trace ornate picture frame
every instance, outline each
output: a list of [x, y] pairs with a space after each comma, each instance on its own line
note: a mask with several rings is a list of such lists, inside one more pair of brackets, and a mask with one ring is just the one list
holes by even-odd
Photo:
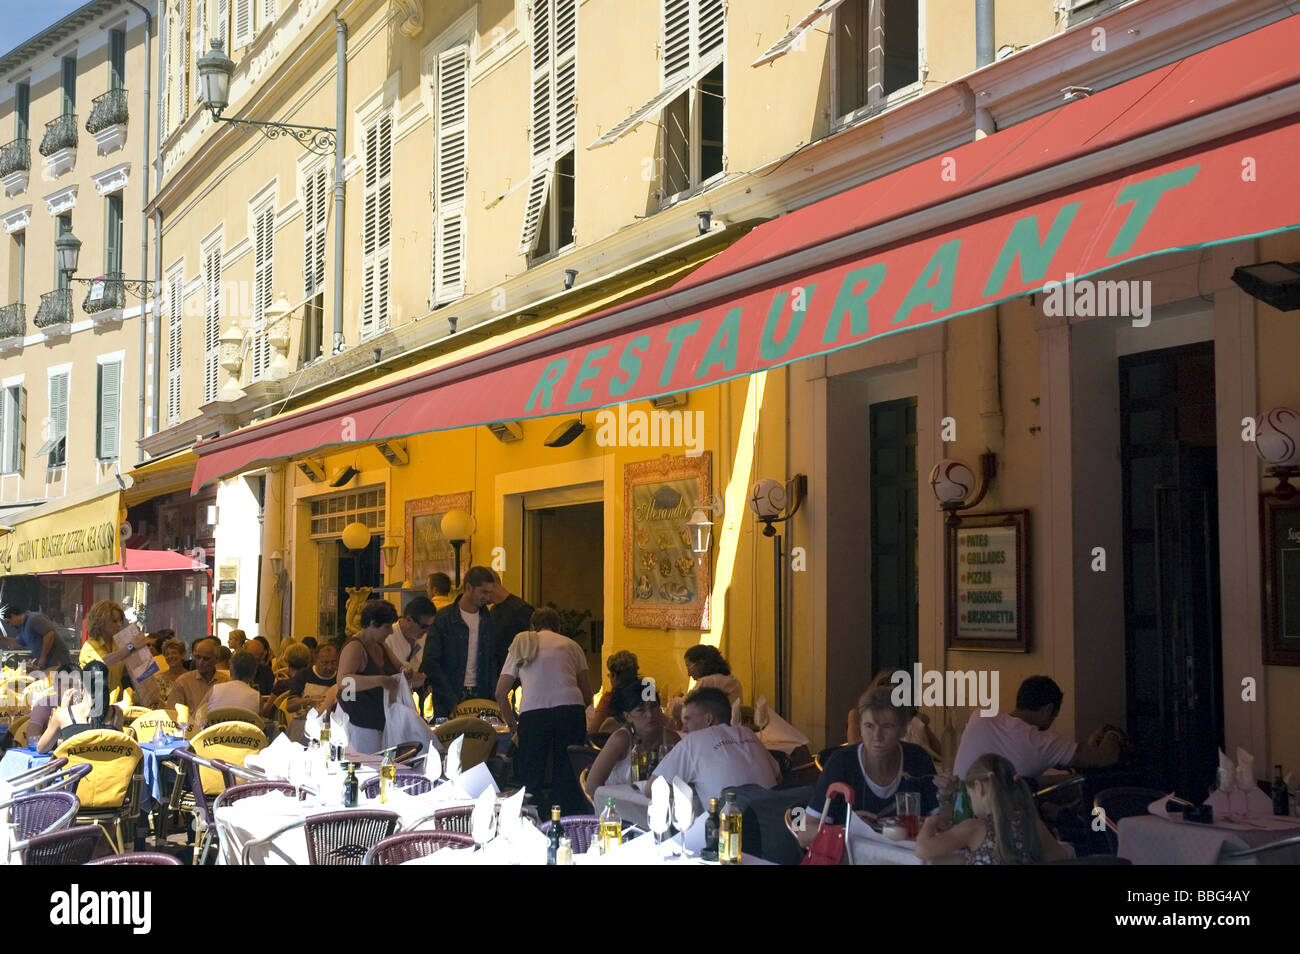
[[[428, 576], [435, 572], [444, 572], [454, 581], [456, 577], [454, 553], [451, 545], [441, 533], [441, 516], [450, 510], [460, 508], [472, 514], [472, 492], [437, 495], [406, 501], [404, 517], [405, 532], [404, 559], [405, 583], [423, 588]], [[461, 551], [461, 578], [472, 563], [472, 542], [467, 540]]]
[[690, 534], [686, 527], [694, 510], [712, 498], [712, 456], [709, 451], [697, 456], [664, 457], [624, 464], [623, 614], [625, 626], [642, 628], [704, 630], [709, 629], [712, 570], [709, 554], [698, 558], [691, 549]]
[[1280, 497], [1273, 493], [1261, 493], [1260, 498], [1260, 520], [1262, 623], [1264, 664], [1278, 666], [1300, 666], [1300, 496]]
[[946, 601], [946, 647], [952, 649], [1015, 652], [1029, 652], [1031, 631], [1029, 577], [1029, 510], [1017, 510], [982, 514], [962, 514], [960, 527], [945, 526], [945, 559], [947, 563]]

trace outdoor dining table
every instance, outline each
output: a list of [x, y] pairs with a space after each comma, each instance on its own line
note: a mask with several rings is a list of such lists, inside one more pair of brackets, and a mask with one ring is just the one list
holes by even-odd
[[21, 773], [48, 763], [52, 758], [52, 754], [42, 754], [37, 752], [34, 744], [26, 747], [14, 747], [6, 751], [0, 759], [0, 778], [10, 778]]
[[1300, 847], [1293, 846], [1241, 859], [1224, 858], [1226, 853], [1265, 845], [1300, 835], [1300, 819], [1269, 816], [1250, 817], [1238, 822], [1220, 820], [1210, 825], [1183, 821], [1174, 821], [1152, 815], [1125, 817], [1118, 822], [1118, 856], [1138, 865], [1287, 864], [1300, 864]]
[[593, 799], [598, 814], [603, 809], [608, 798], [613, 798], [622, 820], [643, 829], [648, 828], [649, 822], [648, 812], [650, 801], [648, 796], [630, 784], [599, 786]]

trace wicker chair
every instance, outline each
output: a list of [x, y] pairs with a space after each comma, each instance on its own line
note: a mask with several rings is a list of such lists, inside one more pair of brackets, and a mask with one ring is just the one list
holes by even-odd
[[15, 846], [21, 853], [22, 863], [26, 865], [81, 865], [112, 851], [112, 847], [102, 829], [97, 825], [70, 828], [65, 830], [37, 836], [24, 844]]
[[368, 851], [363, 863], [367, 865], [398, 865], [415, 858], [425, 857], [443, 848], [475, 847], [475, 843], [471, 835], [450, 831], [428, 830], [401, 832], [384, 839]]
[[10, 795], [16, 795], [30, 791], [42, 790], [47, 781], [68, 765], [68, 758], [54, 758], [44, 764], [36, 766], [14, 775], [7, 780], [11, 788]]
[[39, 835], [65, 830], [72, 822], [81, 806], [75, 795], [62, 791], [41, 791], [18, 797], [0, 807], [9, 807], [11, 823], [15, 826], [16, 840], [27, 841]]
[[407, 831], [414, 831], [431, 820], [434, 826], [433, 830], [455, 832], [469, 835], [471, 831], [471, 818], [474, 806], [455, 806], [442, 808], [420, 817], [403, 827]]
[[228, 787], [216, 800], [213, 806], [214, 815], [217, 808], [227, 806], [246, 798], [266, 794], [270, 792], [278, 792], [298, 798], [299, 788], [286, 781], [268, 781], [249, 782]]
[[124, 733], [108, 729], [92, 729], [80, 733], [61, 743], [56, 751], [57, 756], [69, 758], [69, 766], [88, 764], [92, 770], [78, 782], [77, 791], [81, 805], [77, 817], [78, 821], [101, 825], [114, 836], [118, 853], [125, 851], [125, 830], [128, 822], [133, 822], [140, 815], [140, 798], [143, 782], [141, 767], [142, 753], [137, 742]]
[[[394, 785], [399, 789], [411, 795], [419, 795], [429, 792], [433, 786], [432, 781], [422, 774], [411, 772], [400, 772], [396, 774]], [[378, 796], [380, 788], [380, 779], [377, 775], [367, 779], [362, 785], [362, 793], [369, 798], [374, 798]]]
[[1094, 799], [1094, 806], [1102, 809], [1106, 826], [1106, 836], [1111, 854], [1116, 854], [1118, 849], [1118, 824], [1123, 818], [1147, 814], [1147, 807], [1156, 800], [1167, 796], [1166, 792], [1140, 787], [1112, 787], [1099, 792]]
[[400, 824], [400, 817], [394, 812], [370, 809], [349, 809], [320, 814], [297, 820], [276, 830], [265, 838], [248, 841], [243, 848], [242, 863], [247, 865], [252, 848], [269, 844], [290, 830], [301, 827], [305, 835], [309, 865], [361, 865], [370, 848], [396, 832]]
[[177, 774], [177, 779], [170, 806], [171, 810], [191, 815], [195, 818], [197, 827], [202, 830], [202, 836], [193, 854], [192, 864], [200, 865], [206, 861], [207, 852], [214, 844], [216, 828], [213, 807], [204, 791], [201, 768], [215, 768], [214, 764], [186, 749], [176, 749], [171, 756], [182, 769]]
[[114, 855], [85, 862], [89, 865], [172, 865], [179, 866], [183, 864], [176, 856], [159, 852], [130, 852], [124, 854]]
[[38, 791], [53, 792], [57, 791], [75, 795], [81, 779], [90, 774], [92, 766], [86, 763], [81, 763], [70, 766], [62, 767], [45, 778]]

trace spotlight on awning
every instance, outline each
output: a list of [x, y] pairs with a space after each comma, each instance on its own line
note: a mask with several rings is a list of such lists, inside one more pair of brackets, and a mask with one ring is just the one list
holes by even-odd
[[1234, 283], [1253, 297], [1281, 311], [1288, 311], [1300, 308], [1300, 262], [1286, 264], [1274, 261], [1236, 267], [1231, 277]]
[[562, 423], [552, 431], [544, 441], [544, 445], [550, 447], [564, 447], [571, 443], [585, 431], [586, 427], [579, 418], [572, 418]]
[[349, 464], [330, 484], [331, 487], [336, 488], [342, 487], [356, 477], [361, 472], [355, 467]]

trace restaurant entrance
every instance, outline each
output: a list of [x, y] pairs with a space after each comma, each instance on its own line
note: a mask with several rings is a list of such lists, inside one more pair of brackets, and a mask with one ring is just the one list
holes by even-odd
[[918, 533], [918, 501], [916, 397], [874, 403], [869, 406], [870, 448], [872, 672], [910, 668], [919, 658], [918, 618], [919, 614], [917, 549]]
[[531, 506], [525, 505], [524, 598], [537, 609], [552, 602], [561, 613], [561, 628], [581, 645], [588, 657], [588, 665], [593, 673], [600, 673], [604, 612], [604, 505], [600, 501], [559, 506]]
[[1128, 730], [1149, 774], [1144, 783], [1197, 801], [1205, 796], [1223, 739], [1223, 719], [1217, 501], [1215, 372], [1213, 342], [1200, 343], [1124, 356], [1119, 359], [1123, 501]]

